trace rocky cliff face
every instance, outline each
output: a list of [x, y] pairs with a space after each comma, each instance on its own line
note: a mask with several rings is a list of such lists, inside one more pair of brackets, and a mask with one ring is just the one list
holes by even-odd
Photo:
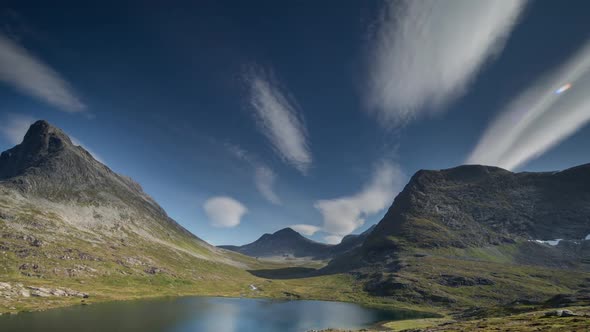
[[437, 171], [418, 171], [395, 200], [392, 206], [367, 241], [366, 246], [393, 246], [406, 244], [425, 248], [442, 247], [464, 247], [495, 245], [522, 240], [584, 239], [590, 232], [590, 163], [559, 172], [534, 173], [530, 172], [514, 173], [494, 167], [472, 165]]

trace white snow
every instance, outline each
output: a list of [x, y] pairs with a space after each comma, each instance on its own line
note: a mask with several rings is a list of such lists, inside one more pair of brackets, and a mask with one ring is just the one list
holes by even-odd
[[590, 240], [590, 234], [588, 234], [585, 239], [586, 240]]
[[554, 240], [534, 240], [535, 242], [540, 243], [547, 244], [553, 246], [560, 244], [558, 243], [564, 239], [556, 239]]

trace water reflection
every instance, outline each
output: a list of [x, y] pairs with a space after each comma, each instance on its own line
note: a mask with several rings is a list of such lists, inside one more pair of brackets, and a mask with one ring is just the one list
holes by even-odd
[[295, 332], [332, 327], [339, 328], [355, 329], [367, 327], [379, 321], [416, 317], [416, 313], [400, 311], [387, 311], [365, 308], [357, 305], [346, 303], [315, 301], [279, 301], [255, 299], [199, 297], [180, 298], [108, 303], [59, 309], [36, 313], [27, 313], [11, 316], [0, 317], [0, 331], [92, 331], [147, 331], [180, 332], [208, 331], [225, 332], [249, 331], [266, 332], [274, 331]]

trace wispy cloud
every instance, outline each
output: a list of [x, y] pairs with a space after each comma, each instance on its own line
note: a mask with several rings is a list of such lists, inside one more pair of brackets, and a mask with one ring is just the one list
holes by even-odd
[[0, 33], [0, 80], [22, 92], [36, 98], [61, 110], [67, 112], [79, 112], [84, 111], [86, 107], [75, 94], [69, 83], [58, 73], [26, 50], [22, 46]]
[[323, 230], [331, 234], [324, 239], [329, 242], [334, 242], [338, 237], [340, 238], [351, 233], [365, 223], [366, 218], [379, 212], [391, 205], [395, 196], [403, 187], [406, 177], [398, 167], [393, 164], [382, 162], [375, 170], [371, 181], [359, 192], [353, 195], [326, 200], [318, 200], [314, 205], [322, 214], [324, 221]]
[[217, 227], [230, 228], [235, 227], [239, 225], [243, 216], [247, 213], [248, 209], [240, 202], [230, 197], [224, 196], [217, 196], [209, 199], [204, 203], [203, 208], [213, 226]]
[[472, 164], [479, 164], [494, 165], [508, 169], [515, 169], [530, 160], [542, 154], [574, 133], [590, 121], [590, 99], [587, 94], [590, 89], [590, 42], [588, 42], [562, 66], [538, 81], [509, 104], [487, 129], [466, 161]]
[[276, 181], [277, 175], [272, 169], [261, 162], [253, 155], [239, 146], [227, 143], [224, 145], [228, 151], [236, 158], [245, 162], [254, 169], [254, 182], [259, 193], [269, 202], [277, 205], [281, 205], [281, 200], [274, 190], [274, 186]]
[[289, 226], [292, 229], [304, 235], [310, 236], [314, 235], [317, 232], [321, 230], [321, 227], [305, 224], [298, 224]]
[[[8, 114], [4, 116], [0, 125], [0, 134], [10, 143], [14, 145], [20, 144], [29, 128], [37, 119], [27, 115], [17, 114]], [[96, 160], [104, 164], [105, 162], [101, 156], [84, 144], [78, 139], [70, 135], [69, 137], [74, 145], [80, 146], [90, 153]]]
[[270, 168], [263, 166], [258, 166], [255, 171], [255, 181], [256, 187], [263, 197], [272, 203], [278, 205], [282, 203], [278, 196], [274, 191], [274, 184], [276, 179], [276, 175]]
[[422, 113], [440, 110], [449, 102], [463, 94], [484, 64], [496, 56], [501, 52], [510, 33], [525, 5], [525, 0], [490, 0], [486, 1], [458, 0], [447, 1], [439, 0], [420, 0], [386, 1], [376, 26], [376, 31], [371, 41], [368, 61], [369, 75], [365, 102], [369, 110], [377, 115], [385, 126], [405, 124]]
[[282, 87], [271, 71], [256, 67], [252, 67], [246, 72], [245, 79], [249, 88], [251, 105], [254, 110], [258, 125], [262, 133], [266, 136], [281, 159], [305, 174], [312, 163], [312, 158], [309, 146], [308, 136], [303, 117], [295, 100], [286, 89]]

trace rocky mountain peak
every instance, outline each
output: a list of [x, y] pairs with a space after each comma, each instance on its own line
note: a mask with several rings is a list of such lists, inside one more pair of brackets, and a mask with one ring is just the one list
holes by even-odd
[[[138, 184], [126, 177], [117, 174], [95, 159], [85, 150], [81, 146], [76, 146], [65, 132], [43, 120], [39, 120], [31, 125], [22, 142], [9, 150], [3, 152], [0, 156], [0, 181], [25, 192], [48, 198], [69, 200], [73, 198], [80, 200], [91, 201], [95, 202], [106, 199], [107, 194], [116, 196], [117, 200], [131, 201], [135, 200], [147, 202], [161, 214], [161, 208], [146, 195]], [[106, 200], [112, 200], [112, 196]]]
[[29, 168], [33, 167], [37, 167], [49, 156], [57, 154], [63, 150], [75, 147], [69, 137], [60, 129], [51, 125], [44, 120], [40, 120], [31, 125], [24, 138], [22, 143], [4, 152], [0, 156], [0, 179], [4, 179], [19, 175]]
[[22, 144], [24, 146], [51, 151], [58, 149], [61, 147], [73, 145], [69, 137], [60, 129], [50, 124], [44, 120], [39, 120], [31, 125], [24, 138]]

